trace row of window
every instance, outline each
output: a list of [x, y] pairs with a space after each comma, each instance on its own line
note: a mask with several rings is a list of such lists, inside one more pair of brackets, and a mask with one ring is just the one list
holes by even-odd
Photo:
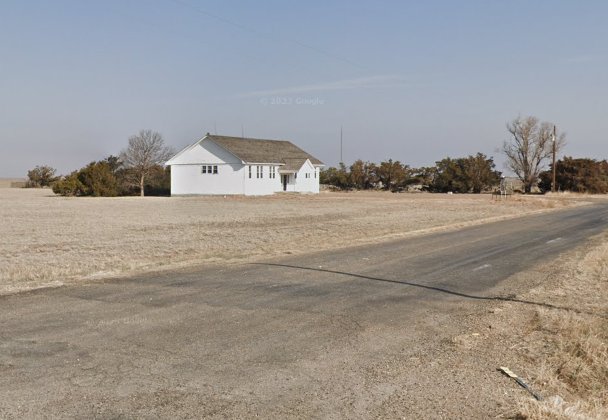
[[[256, 178], [261, 180], [264, 176], [264, 166], [258, 165], [255, 166], [256, 170]], [[268, 175], [270, 179], [275, 179], [277, 174], [276, 167], [274, 166], [270, 166]], [[253, 170], [253, 166], [249, 164], [248, 169], [248, 177], [252, 179]]]
[[[218, 165], [202, 165], [201, 170], [201, 174], [218, 174]], [[261, 180], [264, 176], [264, 166], [259, 165], [255, 165], [256, 170], [256, 178]], [[277, 172], [275, 166], [270, 166], [268, 175], [270, 179], [275, 179]], [[248, 177], [252, 179], [253, 171], [253, 166], [249, 164], [248, 169]], [[311, 173], [305, 173], [306, 179], [311, 177]], [[317, 171], [314, 172], [314, 177], [317, 178]], [[295, 174], [296, 179], [298, 174]]]
[[[305, 173], [305, 178], [311, 178], [311, 174], [309, 173]], [[314, 174], [314, 178], [317, 178], [317, 173], [315, 170]], [[297, 174], [298, 173], [294, 174], [294, 178], [297, 178]]]
[[201, 169], [201, 173], [204, 174], [218, 174], [218, 166], [216, 165], [203, 165]]

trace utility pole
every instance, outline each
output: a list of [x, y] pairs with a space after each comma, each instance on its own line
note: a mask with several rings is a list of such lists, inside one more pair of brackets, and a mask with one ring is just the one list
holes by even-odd
[[553, 154], [552, 161], [552, 180], [551, 189], [552, 193], [556, 193], [556, 146], [557, 148], [556, 141], [556, 128], [555, 124], [553, 128], [552, 141], [552, 156]]
[[341, 125], [340, 134], [340, 163], [343, 163], [343, 129]]

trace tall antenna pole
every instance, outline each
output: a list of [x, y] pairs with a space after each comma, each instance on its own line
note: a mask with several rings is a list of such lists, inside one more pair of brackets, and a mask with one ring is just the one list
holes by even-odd
[[244, 126], [245, 125], [241, 124], [242, 138], [244, 138]]
[[340, 163], [343, 163], [343, 129], [341, 125], [340, 134]]
[[214, 134], [217, 135], [217, 128], [215, 120], [214, 123]]
[[552, 152], [553, 156], [552, 169], [552, 182], [551, 189], [552, 193], [556, 193], [556, 138], [556, 128], [555, 124], [553, 128], [552, 141]]

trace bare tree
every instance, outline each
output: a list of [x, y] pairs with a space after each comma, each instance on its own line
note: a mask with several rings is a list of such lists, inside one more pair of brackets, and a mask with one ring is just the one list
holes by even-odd
[[[517, 176], [522, 182], [526, 193], [531, 192], [532, 187], [537, 183], [540, 173], [544, 169], [545, 163], [552, 155], [553, 151], [553, 124], [546, 122], [540, 122], [535, 116], [530, 116], [523, 118], [519, 116], [512, 121], [507, 123], [507, 128], [511, 138], [503, 143], [502, 151], [505, 155], [507, 159], [506, 164]], [[565, 143], [565, 133], [560, 133], [555, 140], [555, 149], [556, 153], [562, 148]]]
[[140, 189], [140, 195], [144, 197], [144, 191], [145, 179], [151, 172], [155, 166], [161, 165], [169, 159], [175, 152], [169, 147], [165, 146], [162, 136], [157, 132], [150, 130], [141, 130], [138, 134], [129, 138], [127, 148], [121, 152], [121, 160], [125, 167], [131, 170], [133, 174], [136, 178]]

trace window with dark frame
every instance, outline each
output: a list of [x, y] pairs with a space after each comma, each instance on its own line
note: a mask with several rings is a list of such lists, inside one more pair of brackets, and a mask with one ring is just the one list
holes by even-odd
[[218, 166], [216, 165], [202, 165], [201, 168], [201, 174], [218, 174]]
[[252, 177], [252, 167], [250, 164], [248, 167], [248, 173], [250, 180]]

